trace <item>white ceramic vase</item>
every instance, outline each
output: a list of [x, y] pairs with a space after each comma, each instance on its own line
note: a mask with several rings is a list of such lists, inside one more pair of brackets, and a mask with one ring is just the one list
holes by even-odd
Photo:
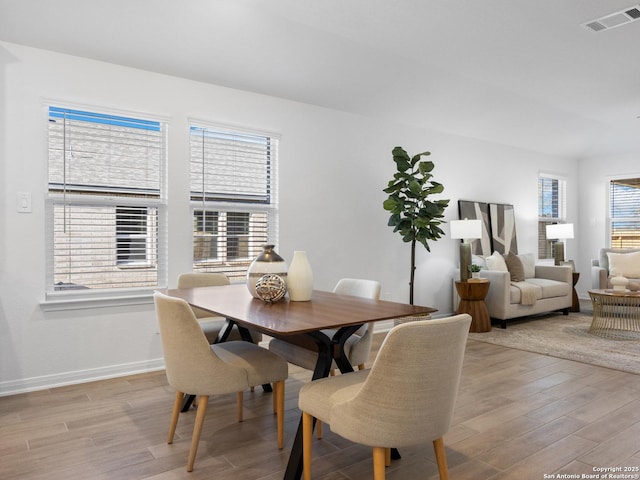
[[289, 294], [290, 301], [307, 301], [311, 300], [313, 288], [313, 273], [305, 251], [295, 251], [287, 275], [287, 286]]
[[629, 282], [628, 279], [621, 275], [616, 275], [610, 279], [610, 282], [613, 287], [614, 290], [619, 291], [625, 291], [627, 286]]

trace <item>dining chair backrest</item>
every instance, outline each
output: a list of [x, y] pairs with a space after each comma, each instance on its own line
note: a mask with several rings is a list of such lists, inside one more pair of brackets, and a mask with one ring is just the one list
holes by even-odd
[[372, 280], [348, 278], [344, 278], [339, 280], [334, 288], [333, 292], [338, 294], [356, 296], [365, 298], [378, 299], [379, 297], [381, 287], [379, 282]]
[[[226, 275], [221, 273], [186, 272], [188, 273], [183, 273], [178, 276], [178, 289], [229, 285], [230, 281]], [[212, 316], [209, 312], [195, 307], [191, 307], [197, 318], [208, 318]]]
[[177, 390], [196, 395], [208, 395], [238, 392], [247, 387], [246, 370], [228, 364], [222, 360], [213, 352], [209, 343], [188, 303], [181, 299], [167, 296], [156, 292], [154, 297], [162, 344], [165, 361], [166, 373], [169, 384]]
[[411, 322], [395, 326], [387, 335], [362, 387], [353, 397], [331, 410], [331, 430], [355, 442], [373, 446], [399, 447], [424, 443], [442, 437], [449, 429], [451, 422], [460, 379], [467, 337], [471, 319], [469, 315], [463, 314], [444, 319]]
[[186, 272], [188, 273], [183, 273], [178, 276], [178, 288], [191, 288], [213, 286], [229, 285], [230, 281], [226, 275], [221, 273]]

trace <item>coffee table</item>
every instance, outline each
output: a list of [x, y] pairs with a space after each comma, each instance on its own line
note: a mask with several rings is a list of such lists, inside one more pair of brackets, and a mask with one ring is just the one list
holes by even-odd
[[588, 333], [612, 339], [640, 340], [640, 292], [623, 291], [607, 289], [588, 290], [593, 306], [593, 319]]

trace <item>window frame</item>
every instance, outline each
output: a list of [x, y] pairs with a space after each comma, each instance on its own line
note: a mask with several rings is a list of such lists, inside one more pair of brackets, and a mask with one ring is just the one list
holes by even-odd
[[[254, 258], [262, 252], [263, 245], [270, 243], [278, 244], [278, 231], [279, 211], [277, 199], [277, 175], [280, 135], [276, 133], [236, 126], [223, 125], [195, 119], [189, 119], [189, 137], [190, 151], [189, 155], [190, 175], [190, 209], [193, 226], [193, 258], [192, 267], [194, 271], [226, 273], [232, 281], [239, 281], [246, 276], [246, 271]], [[241, 192], [235, 197], [227, 191], [222, 194], [207, 191], [204, 173], [198, 178], [203, 187], [199, 190], [195, 188], [197, 170], [194, 166], [195, 155], [191, 155], [195, 148], [191, 145], [195, 138], [193, 131], [204, 131], [210, 134], [231, 137], [236, 136], [262, 138], [265, 142], [265, 181], [263, 194], [250, 195], [246, 192]], [[218, 257], [198, 260], [199, 244], [198, 237], [207, 235], [197, 235], [198, 220], [196, 216], [202, 217], [204, 211], [216, 217], [215, 232], [207, 236], [215, 237]], [[228, 257], [229, 248], [240, 248], [228, 242], [238, 236], [247, 238], [246, 247], [247, 256]], [[228, 223], [229, 217], [234, 215], [248, 215], [248, 221], [242, 223], [247, 234], [233, 234], [228, 232], [233, 228]], [[206, 164], [204, 158], [201, 166], [203, 170]]]
[[[608, 246], [611, 248], [640, 248], [640, 174], [630, 174], [621, 176], [609, 177], [607, 183], [607, 233], [606, 231]], [[624, 183], [624, 181], [629, 181], [638, 184], [638, 193], [633, 196], [637, 196], [637, 215], [627, 216], [617, 216], [613, 214], [614, 204], [614, 193], [612, 187], [615, 182]], [[624, 223], [622, 222], [632, 223], [636, 223], [638, 226], [639, 237], [636, 244], [624, 243], [620, 243], [616, 244], [613, 237], [615, 232], [614, 223]], [[621, 201], [626, 200], [621, 197]]]
[[[567, 181], [565, 177], [554, 174], [540, 172], [537, 179], [538, 185], [538, 223], [538, 260], [549, 260], [554, 258], [555, 254], [555, 246], [558, 241], [557, 239], [550, 240], [546, 238], [546, 225], [566, 222], [567, 214]], [[541, 187], [541, 182], [544, 178], [553, 182], [557, 182], [557, 204], [555, 208], [557, 211], [557, 215], [546, 216], [542, 215], [543, 211], [542, 201], [544, 196]]]
[[[45, 257], [46, 261], [43, 309], [50, 310], [82, 308], [86, 306], [115, 305], [149, 303], [152, 299], [153, 290], [167, 286], [167, 198], [168, 137], [169, 121], [164, 117], [143, 112], [126, 111], [102, 106], [79, 104], [57, 100], [44, 100], [43, 105], [45, 126], [45, 143], [47, 163], [47, 178], [45, 184]], [[115, 184], [105, 185], [98, 180], [95, 187], [79, 184], [70, 188], [54, 179], [58, 178], [51, 161], [60, 163], [60, 159], [54, 160], [50, 157], [52, 149], [56, 149], [51, 136], [50, 123], [56, 111], [78, 112], [109, 118], [138, 120], [159, 126], [158, 135], [154, 141], [160, 149], [157, 158], [159, 165], [158, 171], [157, 190], [147, 191]], [[56, 289], [54, 257], [55, 247], [54, 227], [56, 206], [64, 208], [79, 208], [112, 209], [116, 220], [113, 226], [114, 262], [112, 269], [132, 270], [149, 267], [149, 248], [153, 248], [155, 279], [154, 285], [121, 287], [77, 289]], [[147, 236], [145, 242], [145, 261], [135, 261], [119, 262], [118, 257], [118, 213], [119, 209], [140, 209], [148, 212], [144, 220]], [[150, 230], [149, 215], [153, 215], [155, 232], [150, 242], [148, 234]], [[63, 166], [66, 170], [68, 146], [63, 146], [61, 150]]]

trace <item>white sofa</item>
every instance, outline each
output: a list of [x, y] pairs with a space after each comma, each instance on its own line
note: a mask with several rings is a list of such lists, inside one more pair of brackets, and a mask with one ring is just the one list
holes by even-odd
[[564, 315], [568, 315], [572, 302], [572, 269], [567, 266], [555, 266], [537, 265], [535, 269], [535, 277], [526, 279], [525, 282], [536, 286], [537, 296], [534, 305], [522, 305], [521, 300], [521, 290], [511, 283], [509, 272], [486, 270], [480, 271], [480, 277], [489, 279], [491, 284], [485, 300], [490, 317], [501, 320], [501, 327], [506, 329], [506, 321], [515, 318], [558, 310], [562, 310]]
[[[486, 278], [491, 282], [489, 290], [485, 300], [489, 314], [492, 319], [500, 320], [500, 327], [506, 328], [507, 320], [520, 317], [560, 310], [567, 316], [572, 303], [573, 284], [572, 279], [572, 270], [569, 266], [535, 265], [535, 261], [532, 256], [518, 256], [523, 258], [524, 262], [530, 264], [525, 268], [524, 287], [528, 289], [529, 304], [523, 304], [523, 290], [518, 287], [519, 282], [511, 282], [511, 273], [507, 271], [488, 269], [486, 263], [479, 273], [480, 278]], [[453, 295], [457, 301], [457, 294]], [[535, 301], [531, 296], [535, 294]], [[479, 262], [474, 259], [474, 264]]]
[[[637, 265], [637, 258], [640, 253], [640, 249], [636, 248], [629, 249], [609, 248], [600, 248], [599, 259], [592, 259], [591, 273], [592, 289], [600, 289], [613, 288], [609, 281], [612, 273], [623, 273], [626, 278], [631, 282], [640, 283], [640, 269]], [[630, 261], [624, 261], [625, 257], [618, 257], [623, 262], [617, 262], [623, 264], [623, 268], [628, 269], [627, 271], [623, 270], [619, 272], [611, 271], [608, 252], [619, 255], [637, 254], [629, 256]]]

